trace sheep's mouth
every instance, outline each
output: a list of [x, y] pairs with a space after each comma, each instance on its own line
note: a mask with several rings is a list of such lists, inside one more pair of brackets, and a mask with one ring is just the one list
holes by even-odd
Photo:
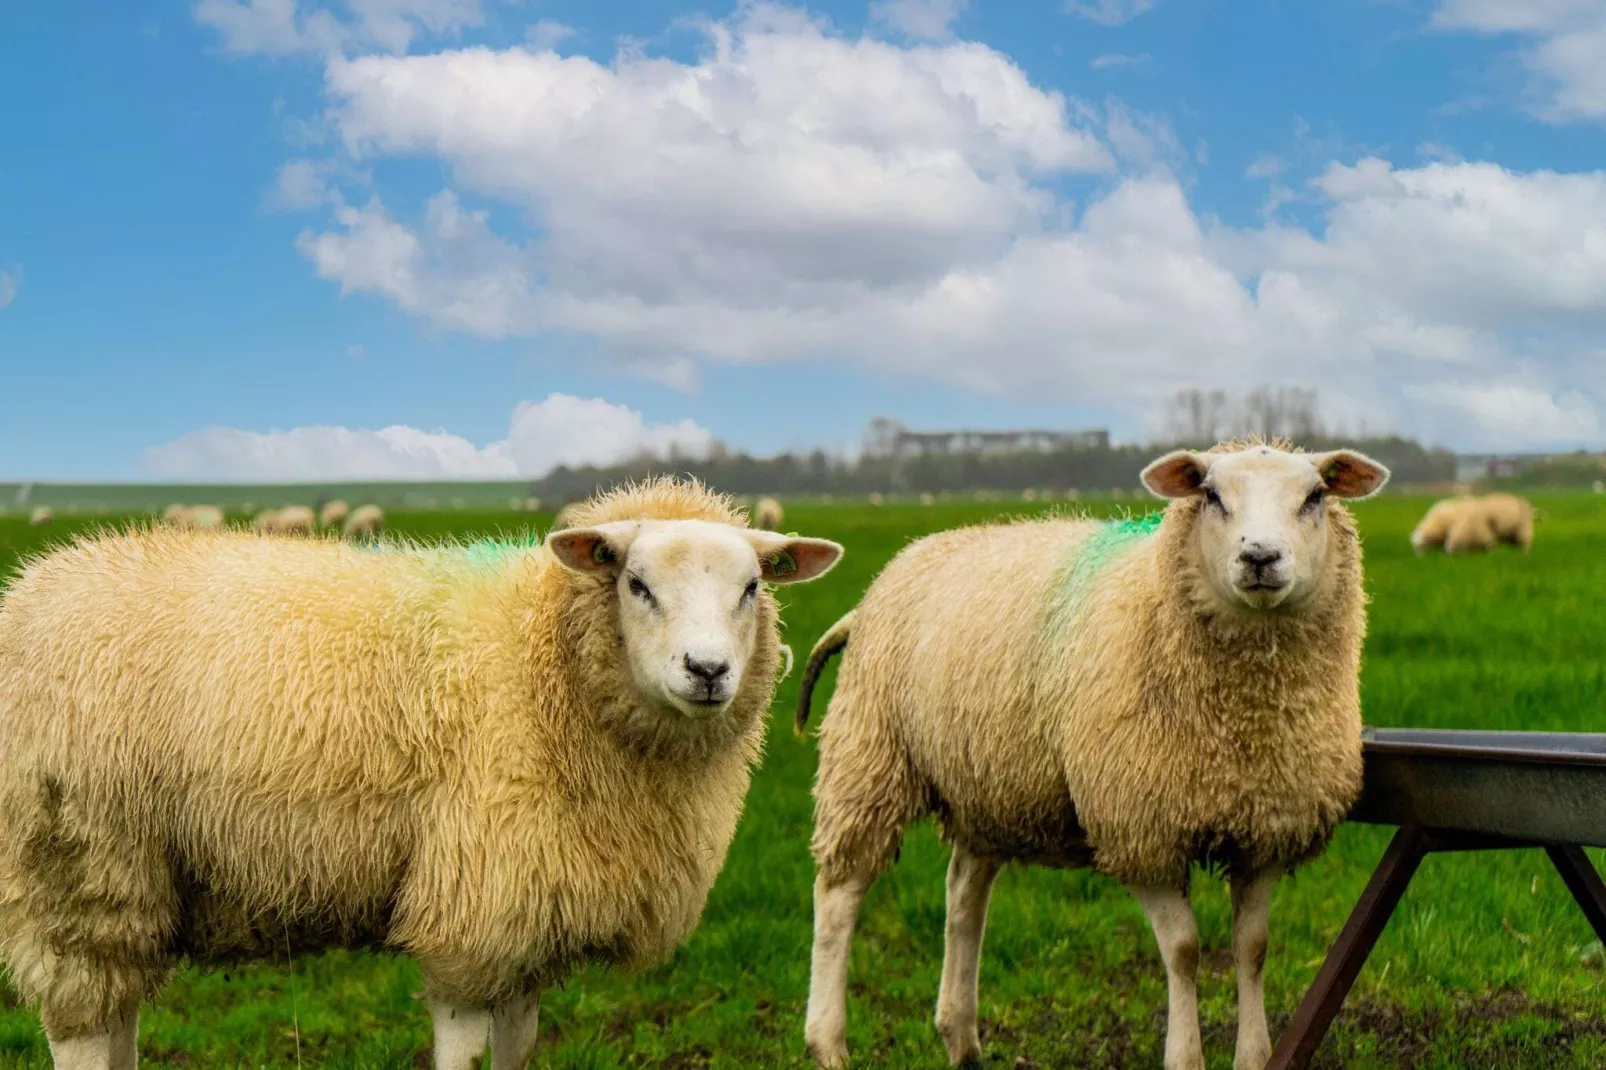
[[1247, 592], [1276, 593], [1289, 587], [1287, 582], [1270, 582], [1258, 581], [1253, 583], [1240, 585], [1240, 589]]

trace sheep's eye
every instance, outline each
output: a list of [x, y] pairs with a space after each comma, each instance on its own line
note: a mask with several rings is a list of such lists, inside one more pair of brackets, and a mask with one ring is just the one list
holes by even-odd
[[1205, 488], [1204, 494], [1207, 505], [1220, 509], [1224, 512], [1224, 505], [1219, 495], [1215, 489], [1211, 488]]
[[759, 582], [755, 577], [745, 588], [742, 596], [745, 601], [754, 598], [758, 590]]
[[629, 589], [631, 593], [647, 601], [652, 601], [653, 597], [651, 591], [643, 581], [637, 576], [631, 575], [628, 582]]
[[1312, 510], [1319, 506], [1323, 501], [1325, 496], [1325, 488], [1318, 487], [1309, 494], [1302, 505], [1302, 511], [1307, 511]]

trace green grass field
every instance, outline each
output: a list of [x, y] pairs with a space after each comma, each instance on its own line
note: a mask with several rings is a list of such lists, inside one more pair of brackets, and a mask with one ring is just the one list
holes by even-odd
[[[1415, 559], [1405, 537], [1427, 502], [1393, 497], [1360, 505], [1372, 602], [1364, 675], [1364, 711], [1371, 725], [1606, 731], [1606, 497], [1555, 494], [1534, 499], [1546, 511], [1532, 555]], [[1593, 1067], [1606, 1065], [1602, 948], [1540, 852], [1430, 857], [1373, 956], [1317, 1060], [1322, 1067]], [[544, 999], [540, 1067], [805, 1067], [801, 1035], [811, 934], [809, 835], [815, 748], [789, 731], [796, 676], [781, 687], [764, 766], [756, 777], [737, 838], [698, 931], [672, 962], [641, 977], [586, 971]], [[1166, 991], [1157, 951], [1136, 904], [1119, 885], [1091, 873], [1011, 868], [993, 896], [981, 981], [982, 1032], [989, 1067], [1159, 1067]], [[144, 1067], [427, 1067], [430, 1030], [411, 963], [393, 958], [332, 954], [227, 973], [184, 971], [143, 1019], [141, 1047]], [[860, 1067], [940, 1067], [946, 1059], [930, 1022], [940, 969], [946, 853], [927, 826], [911, 833], [899, 864], [871, 890], [854, 950], [849, 1039]], [[880, 566], [912, 538], [1020, 505], [791, 507], [786, 528], [843, 541], [849, 554], [827, 579], [785, 592], [787, 635], [799, 654], [860, 595]], [[1266, 989], [1275, 1034], [1292, 1010], [1383, 850], [1389, 830], [1345, 825], [1327, 854], [1276, 891]], [[1226, 892], [1216, 881], [1197, 881], [1196, 900], [1205, 947], [1200, 999], [1210, 1067], [1231, 1067], [1235, 1017]], [[36, 1017], [0, 987], [0, 1068], [50, 1065]], [[420, 536], [515, 529], [546, 519], [525, 514], [419, 512], [391, 517], [392, 529]], [[8, 573], [16, 555], [72, 530], [70, 518], [47, 530], [0, 519], [0, 569]]]

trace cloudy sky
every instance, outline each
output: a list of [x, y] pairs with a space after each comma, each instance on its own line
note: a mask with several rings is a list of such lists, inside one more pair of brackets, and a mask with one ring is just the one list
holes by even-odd
[[1106, 426], [1125, 440], [1147, 435], [1160, 399], [1182, 386], [1312, 385], [1333, 418], [1356, 430], [1397, 429], [1465, 450], [1606, 446], [1606, 171], [1606, 5], [1597, 0], [1080, 0], [1008, 5], [962, 0], [778, 3], [551, 0], [60, 0], [0, 12], [0, 479], [513, 477], [647, 449], [699, 451], [715, 438], [756, 451], [848, 444], [879, 413], [919, 426]]

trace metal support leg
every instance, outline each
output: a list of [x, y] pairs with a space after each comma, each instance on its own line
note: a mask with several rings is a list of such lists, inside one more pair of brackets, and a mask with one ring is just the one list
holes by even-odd
[[1606, 943], [1606, 885], [1581, 847], [1575, 845], [1547, 846], [1546, 852], [1579, 906], [1588, 919], [1598, 938]]
[[1267, 1070], [1305, 1070], [1420, 864], [1430, 849], [1428, 835], [1414, 827], [1401, 827], [1393, 837], [1378, 866], [1272, 1054]]

